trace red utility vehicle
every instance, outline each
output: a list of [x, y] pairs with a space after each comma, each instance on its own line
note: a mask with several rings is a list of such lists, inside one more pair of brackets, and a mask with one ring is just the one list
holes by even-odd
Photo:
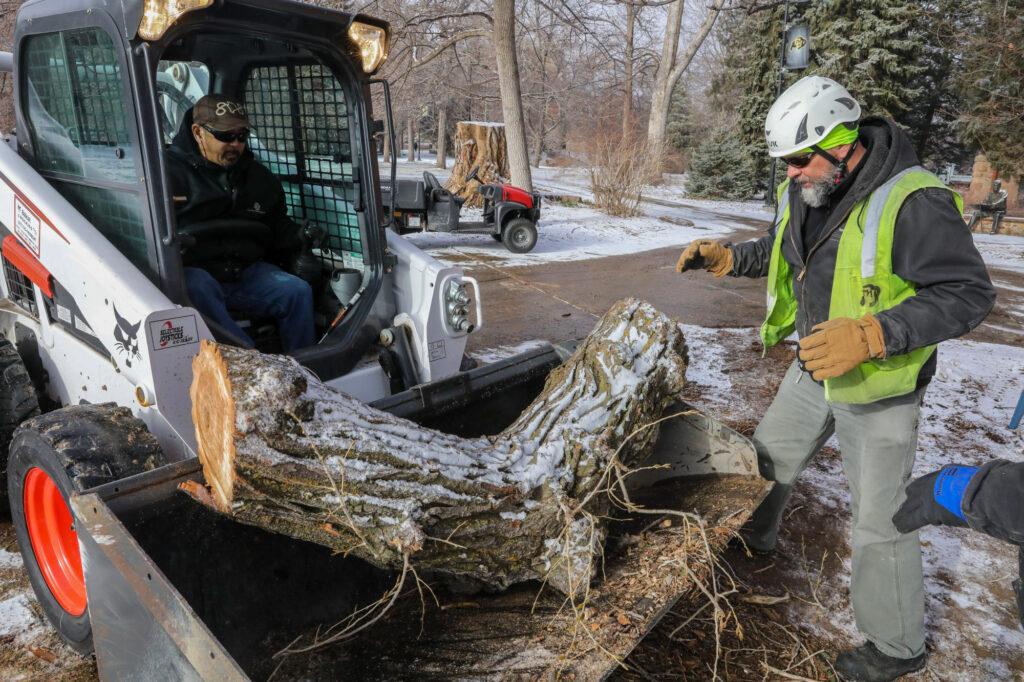
[[[507, 184], [481, 184], [477, 190], [484, 202], [482, 221], [462, 221], [460, 217], [464, 200], [443, 187], [433, 174], [424, 171], [422, 180], [396, 179], [397, 191], [392, 195], [390, 183], [382, 182], [381, 190], [384, 205], [392, 208], [394, 215], [394, 229], [401, 234], [424, 231], [490, 234], [496, 240], [501, 241], [512, 253], [528, 253], [536, 245], [538, 234], [536, 225], [540, 214], [541, 195]], [[467, 177], [467, 182], [476, 179], [478, 168], [474, 168]]]

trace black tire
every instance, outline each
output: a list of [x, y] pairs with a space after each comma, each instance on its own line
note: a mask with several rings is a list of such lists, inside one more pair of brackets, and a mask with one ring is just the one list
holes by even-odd
[[536, 226], [530, 221], [524, 218], [515, 218], [507, 223], [503, 229], [502, 238], [503, 243], [509, 251], [520, 254], [527, 253], [533, 249], [536, 244], [538, 237]]
[[502, 241], [502, 235], [500, 234], [491, 234], [492, 237], [495, 241], [500, 242]]
[[14, 345], [5, 338], [0, 337], [0, 477], [0, 514], [0, 518], [9, 518], [9, 506], [5, 482], [9, 446], [15, 429], [25, 420], [38, 415], [40, 411], [36, 393], [26, 368]]
[[[142, 421], [134, 417], [128, 409], [111, 404], [69, 406], [26, 421], [15, 432], [11, 443], [7, 482], [13, 522], [27, 573], [35, 593], [50, 622], [69, 646], [85, 656], [94, 650], [77, 541], [73, 526], [65, 533], [62, 522], [73, 521], [67, 504], [71, 495], [93, 487], [150, 469], [163, 463], [163, 456], [157, 441]], [[43, 560], [51, 577], [44, 577], [37, 551], [52, 558]], [[55, 485], [61, 500], [51, 495]], [[39, 513], [39, 509], [57, 512], [49, 515]], [[64, 568], [66, 566], [77, 568], [77, 574]], [[49, 518], [64, 520], [47, 524]], [[63, 516], [59, 503], [64, 502]]]

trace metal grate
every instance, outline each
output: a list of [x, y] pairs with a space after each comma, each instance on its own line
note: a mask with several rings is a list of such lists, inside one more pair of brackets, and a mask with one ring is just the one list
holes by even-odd
[[29, 278], [14, 267], [6, 258], [2, 258], [5, 279], [9, 298], [29, 311], [33, 316], [38, 317], [33, 284]]
[[310, 220], [328, 233], [327, 249], [348, 262], [337, 262], [336, 266], [351, 265], [352, 258], [361, 261], [363, 251], [357, 214], [354, 208], [357, 189], [354, 182], [349, 108], [344, 90], [331, 71], [322, 64], [265, 66], [256, 68], [249, 74], [244, 97], [248, 115], [253, 127], [251, 147], [256, 157], [280, 179], [286, 194], [290, 216], [296, 220]]

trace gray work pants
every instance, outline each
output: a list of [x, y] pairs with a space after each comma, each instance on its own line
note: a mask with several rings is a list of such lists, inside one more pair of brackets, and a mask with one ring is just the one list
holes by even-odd
[[858, 630], [883, 653], [900, 658], [912, 658], [924, 652], [922, 560], [918, 533], [900, 535], [890, 519], [905, 499], [905, 487], [914, 464], [922, 391], [865, 405], [827, 404], [823, 388], [792, 363], [772, 403], [753, 436], [763, 476], [778, 483], [744, 529], [744, 536], [752, 547], [764, 550], [774, 548], [784, 509], [797, 477], [832, 434], [837, 434], [852, 501], [852, 569], [851, 594]]

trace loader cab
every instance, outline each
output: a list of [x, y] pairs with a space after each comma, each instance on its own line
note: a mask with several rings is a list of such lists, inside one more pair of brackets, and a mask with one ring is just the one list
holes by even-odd
[[[248, 150], [281, 181], [290, 218], [299, 223], [311, 222], [327, 233], [326, 242], [312, 253], [321, 269], [313, 279], [317, 339], [344, 310], [344, 318], [323, 345], [295, 353], [322, 375], [336, 375], [352, 362], [329, 359], [341, 349], [353, 350], [358, 337], [376, 338], [374, 319], [390, 320], [387, 300], [378, 301], [385, 269], [385, 237], [380, 225], [380, 204], [368, 79], [349, 33], [353, 21], [387, 30], [382, 22], [286, 0], [222, 0], [172, 19], [155, 38], [149, 8], [163, 0], [134, 0], [111, 5], [103, 0], [30, 0], [22, 9], [16, 36], [19, 148], [34, 167], [175, 303], [188, 306], [181, 255], [190, 242], [177, 225], [174, 197], [167, 176], [166, 149], [201, 95], [218, 92], [243, 100], [253, 127]], [[264, 350], [276, 350], [274, 325], [240, 315], [238, 321], [251, 329]], [[214, 335], [229, 343], [234, 340], [206, 320]]]

